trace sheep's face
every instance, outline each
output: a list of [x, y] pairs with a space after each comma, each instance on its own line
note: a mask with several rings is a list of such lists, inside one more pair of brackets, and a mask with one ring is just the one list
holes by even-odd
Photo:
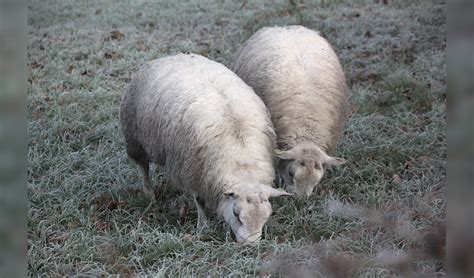
[[236, 238], [237, 242], [242, 243], [251, 243], [258, 242], [261, 237], [263, 225], [265, 224], [272, 212], [272, 208], [268, 198], [289, 195], [291, 194], [260, 184], [241, 184], [232, 188], [224, 193], [224, 197], [219, 204], [218, 210], [218, 214], [224, 218], [231, 228]]
[[317, 146], [313, 144], [300, 144], [289, 150], [285, 151], [278, 151], [277, 154], [280, 160], [279, 167], [279, 174], [283, 179], [286, 185], [286, 189], [288, 192], [295, 193], [299, 195], [303, 195], [310, 196], [319, 183], [323, 176], [326, 168], [330, 166], [340, 165], [347, 162], [343, 159], [329, 156]]

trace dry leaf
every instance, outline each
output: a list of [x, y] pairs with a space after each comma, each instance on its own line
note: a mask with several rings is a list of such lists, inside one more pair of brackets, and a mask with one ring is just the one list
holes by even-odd
[[123, 39], [125, 35], [121, 32], [118, 30], [114, 30], [110, 31], [110, 38], [114, 40], [118, 40], [119, 41]]
[[111, 196], [104, 194], [95, 199], [94, 202], [96, 205], [98, 209], [105, 209], [112, 210], [123, 207], [127, 205], [127, 202], [125, 201], [117, 201], [113, 200]]
[[185, 234], [182, 239], [183, 241], [190, 242], [192, 241], [192, 235], [190, 234]]
[[75, 68], [74, 65], [69, 65], [67, 69], [66, 68], [66, 72], [70, 74], [70, 72], [71, 74], [74, 69]]
[[113, 201], [109, 203], [107, 207], [110, 210], [112, 210], [123, 207], [128, 203], [125, 201]]
[[142, 42], [139, 42], [137, 45], [137, 50], [140, 51], [144, 52], [148, 51], [148, 47]]
[[431, 158], [428, 156], [421, 156], [417, 158], [417, 160], [423, 162], [428, 160]]
[[380, 74], [379, 74], [375, 72], [364, 71], [356, 73], [352, 79], [352, 82], [357, 81], [375, 81], [379, 79], [380, 79]]
[[66, 241], [69, 237], [69, 234], [65, 233], [61, 233], [63, 234], [57, 234], [49, 238], [49, 242], [58, 243], [62, 243]]
[[393, 183], [398, 184], [402, 183], [402, 180], [400, 176], [396, 174], [394, 175], [393, 176]]
[[119, 57], [119, 54], [116, 52], [112, 51], [110, 52], [105, 52], [104, 54], [104, 58], [109, 59], [115, 59]]
[[42, 68], [43, 68], [43, 65], [39, 64], [39, 63], [35, 61], [31, 63], [30, 62], [29, 66], [31, 69]]
[[95, 226], [97, 230], [102, 231], [106, 231], [110, 230], [111, 226], [110, 224], [99, 220], [100, 221], [95, 222]]
[[267, 260], [273, 253], [270, 251], [266, 251], [268, 252], [263, 253], [261, 257], [262, 260]]

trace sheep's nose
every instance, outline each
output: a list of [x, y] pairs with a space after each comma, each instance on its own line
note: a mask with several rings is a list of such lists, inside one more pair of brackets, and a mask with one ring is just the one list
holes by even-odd
[[239, 243], [245, 245], [251, 245], [255, 244], [259, 242], [261, 238], [261, 233], [257, 233], [245, 238], [239, 238]]
[[[307, 191], [309, 190], [305, 187], [301, 186], [300, 187], [296, 187], [296, 189], [294, 193], [296, 193], [298, 195], [303, 196], [307, 196], [311, 195], [311, 191]], [[294, 192], [289, 192], [292, 193]]]

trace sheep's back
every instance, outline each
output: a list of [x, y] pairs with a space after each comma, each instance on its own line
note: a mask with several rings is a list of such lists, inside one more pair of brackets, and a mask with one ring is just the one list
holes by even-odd
[[[144, 66], [133, 78], [128, 92], [130, 103], [136, 107], [135, 128], [136, 139], [144, 148], [152, 160], [165, 165], [169, 176], [173, 182], [195, 192], [215, 194], [216, 188], [199, 188], [205, 184], [229, 183], [229, 172], [235, 172], [235, 179], [253, 175], [265, 183], [270, 184], [274, 177], [271, 159], [274, 137], [271, 121], [264, 104], [244, 82], [224, 66], [197, 55], [178, 55], [152, 61]], [[249, 170], [239, 178], [237, 165], [251, 165], [253, 170]]]
[[337, 56], [327, 41], [312, 30], [299, 26], [264, 28], [251, 37], [237, 53], [233, 65], [234, 70], [262, 99], [270, 111], [280, 147], [290, 147], [299, 141], [310, 141], [314, 142], [327, 151], [332, 152], [340, 135], [347, 108], [347, 91], [345, 77]]

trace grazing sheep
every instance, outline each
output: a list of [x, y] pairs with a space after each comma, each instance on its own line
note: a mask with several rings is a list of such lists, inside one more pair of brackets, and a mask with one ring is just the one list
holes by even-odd
[[203, 228], [207, 222], [206, 211], [214, 211], [229, 224], [238, 242], [246, 243], [258, 241], [264, 224], [272, 212], [269, 198], [290, 194], [271, 188], [275, 175], [272, 160], [275, 136], [269, 114], [263, 103], [247, 85], [225, 66], [195, 54], [174, 56], [158, 59], [145, 64], [134, 76], [122, 100], [120, 117], [126, 144], [127, 153], [140, 167], [143, 176], [145, 192], [152, 191], [149, 175], [149, 163], [153, 162], [165, 166], [170, 182], [191, 193], [194, 197], [198, 212], [198, 228]]
[[301, 26], [280, 27], [264, 28], [253, 35], [236, 53], [232, 68], [261, 98], [270, 112], [277, 137], [278, 150], [276, 154], [279, 158], [278, 173], [284, 179], [288, 192], [310, 195], [319, 183], [327, 167], [346, 163], [344, 159], [327, 155], [333, 153], [338, 142], [346, 115], [347, 103], [347, 90], [345, 77], [339, 61], [329, 43], [316, 32]]

